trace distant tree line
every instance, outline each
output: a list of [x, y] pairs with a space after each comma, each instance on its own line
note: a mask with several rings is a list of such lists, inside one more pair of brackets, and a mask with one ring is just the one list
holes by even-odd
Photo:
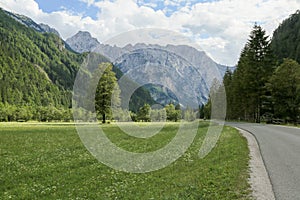
[[60, 108], [52, 106], [18, 106], [0, 102], [0, 122], [13, 122], [11, 121], [25, 122], [31, 120], [42, 122], [62, 121], [67, 122], [68, 122], [73, 120], [72, 109], [67, 109], [62, 107]]
[[195, 110], [188, 107], [185, 109], [181, 109], [180, 105], [178, 103], [175, 107], [175, 105], [171, 103], [160, 109], [151, 109], [151, 106], [148, 104], [146, 104], [138, 110], [137, 114], [130, 112], [131, 120], [136, 122], [140, 121], [144, 122], [148, 122], [152, 121], [153, 122], [170, 121], [177, 122], [183, 119], [183, 120], [188, 121], [193, 121], [199, 118], [198, 111], [199, 110]]

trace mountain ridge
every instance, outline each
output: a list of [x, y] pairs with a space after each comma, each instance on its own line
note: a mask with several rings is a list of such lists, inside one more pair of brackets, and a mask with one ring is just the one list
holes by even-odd
[[46, 24], [41, 23], [39, 24], [34, 21], [30, 18], [24, 15], [19, 14], [7, 11], [8, 10], [3, 10], [5, 13], [17, 21], [22, 24], [39, 32], [44, 33], [52, 33], [60, 37], [60, 36], [59, 32], [55, 29]]
[[[121, 61], [117, 61], [124, 55], [129, 54], [133, 54], [136, 50], [147, 49], [155, 49], [158, 51], [167, 51], [171, 55], [175, 54], [178, 58], [178, 60], [182, 60], [184, 62], [189, 62], [192, 67], [194, 67], [198, 74], [191, 74], [188, 78], [188, 76], [177, 76], [185, 80], [185, 85], [194, 84], [201, 88], [201, 90], [192, 89], [199, 94], [196, 95], [199, 101], [200, 105], [205, 104], [208, 99], [209, 94], [209, 90], [216, 78], [221, 83], [227, 69], [234, 71], [235, 67], [230, 67], [218, 64], [213, 61], [204, 51], [200, 51], [191, 46], [185, 45], [172, 45], [170, 44], [163, 46], [156, 44], [146, 44], [144, 43], [128, 44], [122, 47], [114, 45], [103, 44], [97, 41], [92, 45], [92, 49], [88, 47], [84, 49], [80, 44], [86, 40], [91, 41], [96, 39], [87, 36], [81, 39], [76, 33], [75, 36], [70, 37], [67, 42], [74, 51], [87, 52], [91, 52], [91, 51], [99, 53], [105, 56], [113, 63], [120, 68], [123, 73], [128, 72], [123, 69], [127, 68], [121, 65], [125, 64]], [[157, 87], [161, 86], [156, 86], [152, 88], [148, 86], [148, 90], [153, 92], [151, 95], [155, 100], [163, 96], [168, 97], [168, 93], [160, 94], [154, 92]], [[129, 58], [137, 62], [131, 62], [131, 68], [134, 68], [135, 65], [143, 65], [143, 63], [139, 63], [139, 59], [138, 59], [133, 56]], [[166, 104], [166, 102], [176, 102], [176, 99], [172, 98], [161, 99], [158, 103]], [[158, 57], [160, 56], [153, 51], [151, 51], [152, 57]], [[172, 66], [175, 71], [177, 70], [177, 75], [179, 75], [178, 69], [174, 68], [175, 62], [173, 67], [172, 63], [169, 67]], [[147, 74], [154, 79], [153, 74]], [[167, 59], [167, 56], [163, 58], [160, 57], [159, 59]], [[168, 89], [166, 88], [161, 88], [161, 91]], [[145, 59], [148, 55], [142, 55]], [[166, 65], [162, 65], [162, 67], [166, 67]], [[163, 62], [166, 60], [160, 60]], [[141, 83], [141, 80], [137, 81]], [[193, 96], [190, 93], [189, 96]], [[80, 46], [80, 49], [77, 47]]]

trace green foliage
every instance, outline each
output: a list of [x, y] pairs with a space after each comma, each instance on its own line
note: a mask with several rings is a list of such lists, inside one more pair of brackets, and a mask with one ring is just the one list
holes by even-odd
[[9, 104], [5, 103], [4, 104], [0, 102], [0, 121], [6, 121], [4, 122], [12, 121], [16, 121], [16, 111], [17, 107]]
[[199, 105], [198, 116], [199, 119], [204, 119], [204, 110], [205, 106], [203, 103], [200, 107]]
[[276, 56], [280, 63], [282, 63], [284, 58], [290, 58], [296, 60], [299, 64], [300, 60], [300, 11], [295, 12], [297, 13], [291, 15], [288, 19], [284, 20], [282, 24], [276, 29], [273, 35], [271, 46]]
[[204, 119], [211, 119], [211, 111], [212, 107], [211, 103], [212, 105], [211, 99], [210, 97], [208, 101], [205, 105], [203, 111], [204, 115]]
[[164, 109], [151, 109], [150, 114], [151, 121], [159, 122], [163, 122], [166, 121], [167, 117], [166, 114], [166, 110]]
[[[208, 123], [201, 123], [196, 137], [191, 146], [183, 156], [170, 165], [163, 169], [147, 173], [136, 174], [117, 171], [97, 161], [85, 148], [79, 138], [75, 126], [67, 123], [59, 124], [40, 123], [36, 124], [26, 124], [5, 123], [0, 125], [0, 144], [1, 148], [0, 171], [0, 199], [122, 199], [126, 200], [137, 199], [197, 199], [216, 200], [249, 199], [250, 187], [248, 183], [249, 173], [248, 167], [249, 155], [247, 141], [233, 128], [225, 127], [218, 144], [208, 156], [199, 160], [198, 153], [208, 128]], [[166, 124], [159, 134], [147, 139], [133, 138], [120, 130], [116, 125], [101, 125], [109, 139], [121, 148], [134, 152], [150, 152], [165, 146], [176, 135], [179, 124]]]
[[[18, 22], [9, 16], [0, 8], [0, 101], [6, 105], [5, 112], [9, 113], [13, 110], [9, 106], [18, 106], [18, 110], [14, 110], [19, 115], [13, 114], [6, 114], [4, 121], [24, 120], [18, 118], [24, 118], [25, 122], [28, 118], [33, 118], [30, 113], [26, 113], [22, 106], [38, 107], [43, 106], [47, 111], [47, 107], [64, 107], [66, 113], [71, 105], [71, 99], [73, 86], [76, 75], [79, 68], [87, 54], [78, 54], [68, 49], [64, 41], [55, 34], [43, 33], [39, 33], [33, 29], [29, 28]], [[130, 104], [130, 110], [137, 111], [137, 109], [146, 103], [154, 104], [155, 103], [148, 92], [141, 86], [133, 95]], [[94, 55], [90, 55], [97, 64], [108, 60], [102, 56], [94, 53]], [[121, 71], [113, 66], [113, 70], [117, 75], [118, 80], [122, 75]], [[108, 115], [112, 114], [106, 108], [103, 108]], [[87, 73], [85, 77], [90, 79], [91, 75]], [[58, 116], [63, 116], [56, 113], [54, 119]], [[50, 120], [54, 117], [49, 117]], [[4, 113], [4, 110], [0, 112]]]
[[130, 116], [133, 122], [137, 122], [138, 120], [137, 114], [133, 112], [132, 113], [131, 111]]
[[223, 81], [224, 86], [226, 91], [226, 93], [227, 99], [226, 97], [228, 108], [227, 106], [226, 117], [227, 119], [231, 119], [235, 118], [236, 114], [234, 113], [236, 112], [234, 106], [232, 106], [234, 103], [235, 98], [234, 97], [234, 92], [233, 87], [234, 89], [233, 82], [233, 74], [228, 68], [224, 76]]
[[299, 118], [300, 110], [300, 65], [296, 61], [289, 59], [285, 59], [283, 63], [278, 67], [273, 75], [270, 80], [270, 84], [269, 85], [273, 99], [274, 107], [274, 111], [275, 117], [278, 117], [282, 119], [296, 123]]
[[[167, 120], [176, 122], [181, 119], [181, 112], [180, 108], [179, 110], [176, 110], [174, 105], [173, 104], [169, 104], [165, 106], [166, 113], [167, 117]], [[178, 106], [177, 107], [178, 109]]]
[[143, 86], [138, 88], [137, 88], [132, 95], [130, 99], [129, 105], [129, 109], [133, 112], [137, 113], [138, 112], [140, 107], [141, 107], [145, 104], [147, 104], [152, 105], [156, 103], [152, 97], [151, 96], [148, 90]]
[[255, 25], [250, 35], [250, 37], [241, 54], [236, 70], [232, 75], [229, 71], [226, 74], [223, 82], [225, 86], [228, 106], [227, 107], [228, 111], [227, 116], [228, 119], [242, 119], [250, 121], [260, 122], [260, 118], [268, 108], [265, 108], [264, 105], [267, 105], [266, 98], [269, 94], [266, 85], [274, 70], [274, 61], [272, 52], [270, 48], [270, 42], [264, 30], [259, 25]]
[[16, 121], [23, 122], [31, 120], [43, 122], [58, 121], [71, 121], [73, 117], [71, 109], [67, 109], [63, 107], [46, 106], [21, 106], [11, 105], [7, 103], [1, 103], [0, 101], [0, 122], [7, 122]]
[[58, 122], [61, 121], [68, 122], [73, 120], [72, 111], [71, 109], [60, 108], [52, 106], [42, 107], [44, 106], [40, 106], [36, 108], [35, 112], [35, 116], [34, 120], [36, 120], [40, 122], [50, 122], [54, 121]]
[[150, 122], [151, 120], [150, 116], [151, 108], [149, 104], [145, 104], [144, 106], [140, 108], [138, 113], [137, 116], [138, 120], [145, 122]]
[[[57, 36], [53, 34], [46, 34], [39, 33], [21, 24], [8, 16], [0, 9], [0, 101], [5, 105], [2, 111], [7, 113], [4, 121], [12, 121], [16, 120], [25, 121], [33, 118], [33, 112], [28, 107], [48, 106], [63, 107], [67, 110], [71, 105], [71, 91], [77, 70], [85, 55], [80, 55], [65, 49], [63, 41]], [[15, 113], [11, 114], [13, 106], [16, 106]]]
[[[113, 65], [110, 63], [100, 63], [98, 71], [97, 69], [93, 77], [95, 79], [99, 77], [100, 77], [96, 91], [95, 100], [95, 106], [97, 113], [98, 114], [102, 116], [102, 122], [106, 124], [106, 119], [107, 115], [111, 115], [111, 109], [112, 101], [116, 106], [121, 104], [120, 103], [119, 93], [118, 86], [117, 89], [114, 88], [119, 85], [117, 83], [117, 79], [114, 72], [112, 71]], [[101, 78], [99, 75], [100, 72]]]
[[[269, 41], [263, 30], [259, 26], [255, 25], [248, 42], [242, 52], [238, 64], [237, 69], [233, 74], [227, 70], [223, 82], [226, 88], [227, 102], [227, 119], [239, 119], [259, 122], [261, 118], [270, 123], [273, 118], [295, 123], [299, 121], [300, 99], [299, 95], [300, 91], [299, 77], [300, 77], [298, 60], [300, 60], [300, 13], [298, 11], [281, 24], [274, 33], [271, 43]], [[277, 63], [283, 63], [276, 68]]]

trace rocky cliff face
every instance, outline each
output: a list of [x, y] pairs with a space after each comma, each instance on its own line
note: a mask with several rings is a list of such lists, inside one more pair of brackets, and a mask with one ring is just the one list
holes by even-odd
[[127, 53], [126, 53], [114, 61], [115, 65], [128, 76], [128, 77], [141, 85], [152, 84], [152, 87], [147, 86], [153, 98], [161, 104], [166, 104], [171, 101], [178, 102], [184, 106], [188, 106], [197, 108], [199, 104], [206, 102], [208, 97], [208, 88], [198, 69], [196, 68], [189, 62], [183, 58], [171, 52], [165, 50], [154, 48], [144, 48], [142, 49], [137, 49]]
[[[134, 45], [129, 44], [124, 47], [105, 45], [95, 41], [90, 35], [86, 34], [86, 37], [75, 37], [78, 33], [72, 37], [72, 42], [67, 41], [71, 48], [79, 52], [84, 52], [93, 51], [101, 54], [105, 56], [121, 70], [122, 72], [141, 85], [146, 84], [146, 88], [150, 91], [152, 97], [159, 103], [164, 105], [170, 102], [178, 103], [178, 101], [184, 106], [188, 105], [195, 108], [202, 103], [207, 101], [209, 94], [209, 90], [212, 84], [215, 79], [221, 82], [227, 68], [234, 71], [234, 68], [217, 64], [212, 59], [208, 57], [204, 51], [200, 51], [192, 47], [185, 45], [169, 45], [165, 46], [155, 45], [148, 45], [140, 43]], [[78, 51], [78, 46], [85, 47]]]
[[94, 51], [92, 50], [97, 47], [100, 44], [96, 38], [93, 38], [89, 32], [81, 31], [79, 31], [79, 32], [70, 38], [66, 40], [66, 43], [75, 51], [79, 53]]
[[60, 37], [60, 36], [59, 32], [55, 29], [46, 24], [41, 23], [41, 24], [38, 25], [45, 31], [43, 32], [52, 33]]

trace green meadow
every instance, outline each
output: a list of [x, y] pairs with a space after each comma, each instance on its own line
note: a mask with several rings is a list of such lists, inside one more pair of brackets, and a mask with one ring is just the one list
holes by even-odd
[[[250, 187], [247, 181], [249, 174], [248, 163], [249, 159], [247, 141], [234, 129], [230, 127], [225, 127], [216, 146], [210, 154], [203, 159], [198, 158], [198, 153], [208, 128], [208, 123], [201, 121], [196, 138], [184, 155], [167, 167], [156, 171], [138, 174], [117, 171], [97, 161], [86, 149], [80, 139], [73, 124], [67, 123], [0, 123], [0, 199], [140, 199], [229, 199], [250, 199]], [[160, 148], [167, 144], [175, 135], [178, 127], [177, 123], [169, 123], [156, 135], [147, 139], [135, 139], [125, 134], [114, 124], [101, 125], [110, 140], [120, 147], [130, 151], [152, 151]]]

